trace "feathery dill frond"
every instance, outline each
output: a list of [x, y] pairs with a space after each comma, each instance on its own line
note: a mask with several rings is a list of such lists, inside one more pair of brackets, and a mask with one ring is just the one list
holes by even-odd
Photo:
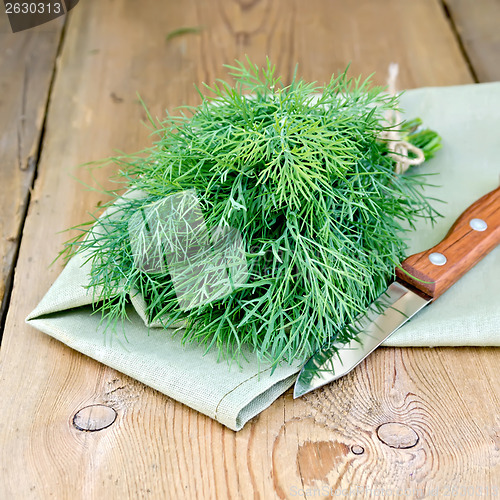
[[[111, 323], [125, 316], [129, 294], [140, 293], [145, 300], [147, 317], [168, 327], [181, 320], [185, 322], [184, 339], [217, 348], [226, 358], [238, 357], [244, 344], [251, 347], [261, 359], [276, 364], [306, 358], [327, 340], [334, 337], [383, 291], [405, 253], [404, 227], [423, 217], [433, 221], [437, 214], [421, 191], [427, 181], [420, 175], [395, 175], [394, 162], [380, 136], [387, 128], [383, 119], [385, 112], [398, 108], [398, 97], [389, 96], [366, 80], [348, 78], [345, 71], [322, 86], [295, 78], [285, 86], [270, 63], [263, 69], [248, 61], [229, 67], [235, 86], [220, 80], [205, 88], [209, 96], [202, 94], [202, 103], [157, 123], [156, 141], [146, 155], [131, 157], [126, 165], [120, 157], [123, 178], [137, 196], [117, 197], [118, 206], [98, 220], [94, 233], [83, 240], [69, 242], [68, 251], [84, 251], [92, 263], [91, 282], [97, 307]], [[180, 306], [169, 268], [151, 273], [137, 266], [130, 240], [130, 220], [169, 197], [188, 190], [196, 192], [206, 228], [231, 227], [243, 237], [248, 277], [245, 283], [218, 299], [187, 309]], [[440, 146], [440, 137], [433, 131], [417, 129], [419, 122], [410, 122], [402, 127], [408, 141], [414, 142], [430, 157]], [[152, 225], [151, 229], [162, 242], [164, 228]]]

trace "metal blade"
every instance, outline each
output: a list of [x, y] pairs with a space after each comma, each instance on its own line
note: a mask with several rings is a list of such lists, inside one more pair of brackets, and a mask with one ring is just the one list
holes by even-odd
[[356, 335], [355, 339], [348, 343], [333, 343], [318, 350], [305, 364], [299, 374], [294, 387], [294, 399], [341, 377], [353, 369], [395, 331], [433, 299], [420, 295], [410, 290], [402, 284], [395, 282], [390, 285], [386, 292], [377, 299], [363, 315], [359, 316], [355, 322], [347, 327], [350, 331], [349, 333]]

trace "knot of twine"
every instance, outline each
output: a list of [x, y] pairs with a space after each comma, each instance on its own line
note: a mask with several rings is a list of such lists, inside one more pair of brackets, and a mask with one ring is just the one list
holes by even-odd
[[[402, 174], [406, 172], [411, 166], [422, 164], [425, 160], [424, 154], [422, 150], [407, 141], [402, 140], [400, 128], [401, 120], [400, 113], [396, 110], [391, 110], [386, 113], [385, 117], [391, 129], [381, 134], [381, 139], [387, 142], [388, 149], [391, 151], [388, 155], [396, 162], [395, 173]], [[389, 66], [389, 74], [387, 82], [389, 94], [393, 96], [397, 94], [396, 83], [399, 71], [399, 67], [397, 63], [391, 63]], [[411, 151], [415, 156], [413, 159], [408, 156]]]

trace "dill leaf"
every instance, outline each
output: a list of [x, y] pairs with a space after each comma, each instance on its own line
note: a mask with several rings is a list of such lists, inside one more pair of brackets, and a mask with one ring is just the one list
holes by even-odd
[[[438, 215], [422, 192], [427, 180], [420, 174], [395, 175], [394, 162], [380, 134], [389, 129], [384, 120], [385, 113], [398, 108], [398, 96], [390, 96], [366, 80], [348, 78], [347, 72], [334, 76], [324, 86], [294, 78], [286, 85], [270, 62], [262, 69], [248, 60], [228, 67], [235, 84], [219, 80], [199, 91], [203, 101], [199, 106], [182, 110], [177, 116], [167, 115], [162, 121], [154, 122], [156, 141], [145, 153], [113, 159], [121, 167], [121, 179], [130, 187], [129, 195], [114, 197], [114, 207], [97, 221], [92, 234], [82, 225], [82, 236], [67, 242], [67, 253], [84, 252], [92, 264], [90, 283], [97, 309], [111, 326], [125, 317], [130, 295], [139, 294], [145, 300], [147, 317], [167, 328], [184, 321], [183, 341], [201, 343], [230, 359], [237, 358], [249, 348], [271, 364], [304, 360], [326, 341], [337, 338], [345, 324], [350, 322], [384, 291], [396, 265], [405, 257], [405, 234], [419, 217], [433, 221]], [[136, 266], [130, 238], [130, 220], [138, 214], [155, 207], [171, 195], [193, 189], [198, 198], [207, 228], [230, 227], [242, 235], [249, 274], [247, 282], [219, 299], [186, 310], [180, 306], [169, 268], [154, 274]], [[422, 129], [419, 119], [401, 125], [405, 139], [423, 149], [428, 159], [441, 147], [437, 133]], [[165, 230], [154, 225], [155, 232]]]

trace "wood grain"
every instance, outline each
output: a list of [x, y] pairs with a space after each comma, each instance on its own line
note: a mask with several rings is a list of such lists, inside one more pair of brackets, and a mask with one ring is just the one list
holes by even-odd
[[498, 28], [500, 21], [500, 3], [495, 0], [477, 0], [473, 1], [465, 0], [443, 0], [453, 21], [465, 51], [476, 76], [480, 82], [495, 81], [500, 80], [500, 32]]
[[[269, 55], [288, 78], [297, 61], [302, 75], [321, 82], [351, 61], [353, 74], [377, 71], [376, 81], [383, 84], [389, 61], [401, 63], [401, 87], [470, 83], [472, 79], [440, 4], [433, 0], [372, 2], [262, 0], [165, 2], [121, 0], [103, 2], [88, 0], [79, 3], [71, 13], [48, 115], [41, 160], [24, 232], [0, 361], [0, 472], [0, 498], [314, 498], [341, 488], [362, 499], [376, 489], [414, 488], [407, 496], [423, 497], [437, 489], [444, 497], [449, 487], [497, 488], [500, 475], [500, 391], [497, 349], [380, 349], [347, 377], [301, 400], [293, 400], [289, 391], [237, 434], [202, 415], [82, 355], [24, 325], [24, 319], [57, 277], [62, 264], [46, 268], [70, 235], [55, 233], [86, 219], [86, 212], [103, 196], [85, 190], [69, 176], [76, 164], [110, 155], [115, 148], [131, 152], [148, 144], [147, 131], [138, 123], [145, 115], [135, 96], [137, 91], [156, 115], [179, 104], [198, 102], [192, 84], [225, 75], [222, 65], [247, 54], [259, 64]], [[72, 424], [76, 413], [91, 405], [108, 405], [119, 414], [113, 424], [96, 432], [80, 431]], [[199, 33], [189, 32], [166, 39], [168, 34], [183, 27], [200, 27]], [[93, 173], [98, 182], [105, 183], [112, 167]], [[76, 175], [91, 183], [91, 174], [80, 168]]]
[[[424, 292], [428, 296], [436, 299], [441, 295], [500, 243], [500, 186], [494, 190], [486, 194], [464, 211], [452, 226], [443, 240], [435, 246], [425, 251], [410, 256], [402, 262], [401, 267], [396, 269], [397, 278]], [[431, 261], [432, 254], [444, 257], [444, 262], [437, 265]], [[485, 227], [480, 226], [478, 230], [473, 229], [470, 222], [475, 220], [480, 223], [484, 223]]]
[[17, 253], [22, 225], [24, 221], [30, 189], [32, 185], [35, 172], [41, 132], [47, 104], [50, 83], [52, 77], [63, 24], [59, 19], [37, 28], [13, 34], [10, 29], [8, 18], [5, 14], [0, 18], [0, 194], [0, 325], [3, 318]]

